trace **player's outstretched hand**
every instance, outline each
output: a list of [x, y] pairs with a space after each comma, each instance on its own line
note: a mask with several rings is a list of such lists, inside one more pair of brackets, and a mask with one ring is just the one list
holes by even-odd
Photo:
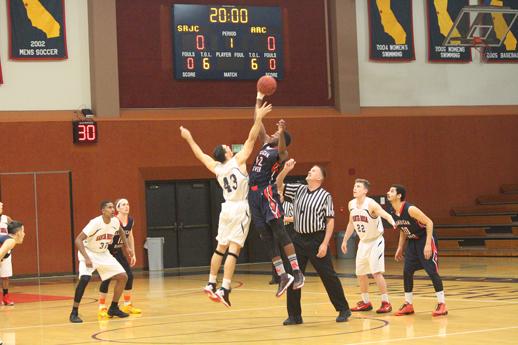
[[281, 119], [277, 124], [278, 129], [279, 133], [280, 133], [284, 132], [286, 128], [286, 124], [285, 120]]
[[266, 115], [272, 111], [272, 106], [271, 102], [269, 105], [267, 102], [264, 102], [260, 107], [256, 105], [256, 116], [261, 119], [265, 117]]
[[192, 138], [192, 136], [189, 130], [185, 128], [182, 126], [180, 126], [181, 137], [186, 140], [190, 138]]
[[296, 163], [296, 162], [293, 158], [286, 161], [284, 169], [286, 169], [287, 172], [290, 172], [295, 167]]

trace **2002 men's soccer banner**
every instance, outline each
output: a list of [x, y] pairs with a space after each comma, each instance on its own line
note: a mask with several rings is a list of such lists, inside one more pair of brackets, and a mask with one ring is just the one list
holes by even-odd
[[[484, 49], [484, 61], [488, 63], [518, 63], [518, 19], [515, 19], [514, 23], [505, 37], [500, 47], [490, 47]], [[495, 13], [492, 16], [495, 35], [497, 39], [501, 39], [511, 24], [514, 16], [510, 14], [499, 14]], [[518, 0], [492, 0], [485, 3], [493, 6], [504, 7], [508, 7], [514, 10], [518, 10]]]
[[65, 23], [64, 0], [8, 0], [8, 7], [10, 34], [10, 58], [16, 60], [59, 60], [67, 58], [66, 36]]
[[368, 4], [369, 14], [370, 40], [370, 59], [384, 61], [406, 61], [415, 60], [415, 55], [413, 37], [412, 4], [412, 0], [369, 0]]
[[[469, 5], [469, 0], [427, 0], [428, 34], [429, 38], [428, 43], [428, 53], [429, 61], [434, 62], [472, 62], [471, 48], [462, 46], [443, 46], [442, 44], [453, 26], [455, 20], [463, 7]], [[464, 22], [457, 24], [465, 28], [464, 33], [469, 28], [469, 19], [466, 15]], [[457, 32], [456, 36], [462, 36]]]

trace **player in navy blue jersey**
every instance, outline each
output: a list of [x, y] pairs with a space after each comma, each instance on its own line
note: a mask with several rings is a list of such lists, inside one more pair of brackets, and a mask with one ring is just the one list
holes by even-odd
[[404, 186], [396, 184], [392, 184], [387, 194], [387, 198], [390, 202], [391, 206], [390, 213], [395, 221], [397, 226], [400, 230], [400, 234], [398, 246], [395, 256], [396, 261], [402, 260], [404, 255], [404, 280], [405, 302], [395, 315], [400, 316], [414, 313], [413, 304], [413, 279], [415, 271], [424, 269], [431, 279], [435, 290], [438, 301], [438, 305], [432, 313], [433, 316], [447, 315], [448, 311], [445, 304], [445, 298], [442, 280], [438, 272], [438, 262], [437, 239], [433, 231], [433, 221], [428, 217], [417, 207], [405, 201], [406, 197], [406, 190]]
[[[128, 200], [124, 198], [116, 199], [115, 206], [117, 214], [116, 216], [120, 223], [121, 228], [124, 230], [129, 246], [133, 253], [129, 263], [123, 251], [123, 244], [122, 240], [118, 234], [114, 235], [112, 243], [109, 245], [108, 249], [111, 253], [123, 267], [128, 277], [123, 293], [123, 297], [124, 301], [123, 305], [120, 309], [124, 312], [130, 314], [141, 314], [141, 310], [133, 306], [131, 299], [131, 295], [133, 287], [133, 279], [134, 279], [131, 267], [135, 266], [136, 260], [136, 256], [135, 252], [133, 231], [134, 221], [133, 217], [129, 216], [130, 208]], [[100, 287], [98, 319], [103, 319], [108, 317], [108, 310], [106, 304], [106, 297], [111, 279], [103, 280]]]
[[[284, 213], [277, 187], [276, 180], [281, 165], [288, 157], [287, 147], [291, 141], [289, 133], [285, 130], [286, 126], [284, 119], [277, 124], [278, 130], [272, 135], [267, 135], [263, 124], [259, 136], [263, 143], [249, 175], [250, 192], [248, 197], [254, 225], [266, 246], [280, 280], [277, 293], [277, 297], [281, 296], [293, 282], [293, 289], [300, 289], [304, 284], [304, 277], [299, 267], [293, 244], [284, 226], [283, 219]], [[277, 243], [281, 245], [293, 269], [293, 276], [287, 273], [284, 268]], [[257, 92], [257, 107], [262, 106], [264, 94]]]

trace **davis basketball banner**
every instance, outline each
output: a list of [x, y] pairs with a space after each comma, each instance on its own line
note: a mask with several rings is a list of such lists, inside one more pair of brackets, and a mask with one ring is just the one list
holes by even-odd
[[[488, 63], [518, 63], [518, 18], [516, 18], [516, 14], [510, 14], [494, 13], [492, 16], [494, 29], [494, 33], [497, 39], [502, 39], [510, 26], [512, 24], [509, 31], [505, 37], [500, 47], [489, 47], [484, 49], [484, 61]], [[513, 10], [518, 10], [518, 1], [514, 0], [491, 0], [489, 4], [493, 6], [503, 7], [507, 7]]]
[[[427, 0], [428, 34], [428, 53], [429, 61], [434, 62], [460, 62], [462, 63], [471, 62], [472, 58], [471, 53], [471, 48], [463, 46], [442, 46], [444, 40], [453, 26], [455, 20], [463, 7], [469, 5], [469, 0]], [[469, 17], [465, 17], [462, 22], [457, 25], [463, 28], [462, 32], [466, 32], [469, 27]], [[453, 37], [457, 36], [461, 36], [461, 33], [454, 34]]]
[[382, 61], [406, 61], [415, 60], [413, 36], [412, 5], [412, 0], [369, 0], [368, 4], [369, 16], [370, 42], [370, 59]]
[[64, 6], [64, 0], [8, 0], [8, 11], [10, 35], [10, 58], [16, 60], [58, 60], [67, 58], [66, 38]]

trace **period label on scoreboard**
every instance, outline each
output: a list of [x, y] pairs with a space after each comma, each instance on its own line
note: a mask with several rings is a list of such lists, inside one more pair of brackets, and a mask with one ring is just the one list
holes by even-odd
[[205, 5], [175, 4], [172, 8], [172, 16], [173, 44], [174, 50], [173, 59], [175, 79], [186, 80], [255, 80], [264, 75], [270, 75], [279, 80], [283, 78], [283, 60], [282, 19], [280, 7], [266, 7], [219, 5], [215, 6]]

